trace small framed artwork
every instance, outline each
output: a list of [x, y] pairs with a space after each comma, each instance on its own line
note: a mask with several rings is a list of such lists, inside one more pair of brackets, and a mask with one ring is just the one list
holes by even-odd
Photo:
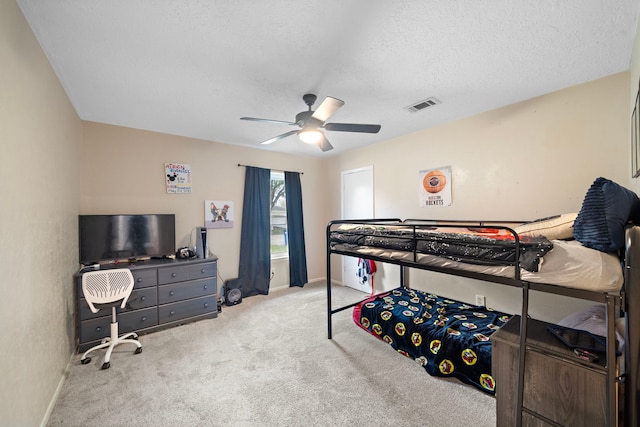
[[207, 229], [218, 228], [233, 228], [234, 216], [233, 201], [205, 200], [204, 208], [205, 220], [205, 226]]
[[419, 196], [419, 207], [445, 207], [452, 206], [452, 166], [445, 166], [433, 169], [420, 170], [418, 178]]
[[167, 193], [192, 193], [191, 169], [189, 164], [173, 163], [165, 163], [165, 180]]

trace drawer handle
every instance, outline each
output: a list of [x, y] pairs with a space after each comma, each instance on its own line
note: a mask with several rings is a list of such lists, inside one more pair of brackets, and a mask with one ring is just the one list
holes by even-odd
[[205, 269], [203, 269], [205, 268], [201, 269], [201, 273], [205, 273]]
[[171, 316], [173, 316], [175, 313], [175, 311], [171, 310], [169, 314]]
[[208, 288], [208, 285], [204, 285], [203, 288], [205, 290], [209, 289]]
[[173, 278], [174, 278], [178, 275], [176, 273], [172, 273], [171, 276]]
[[99, 326], [95, 328], [96, 332], [100, 332], [101, 331], [101, 327]]
[[209, 304], [208, 303], [204, 303], [204, 308], [208, 308]]
[[141, 319], [142, 322], [145, 322], [147, 320], [146, 316], [143, 316]]
[[146, 300], [146, 297], [145, 296], [141, 296], [140, 299], [141, 303], [142, 302]]
[[169, 296], [174, 296], [175, 292], [174, 291], [170, 291], [169, 294]]
[[140, 283], [142, 282], [142, 278], [137, 278], [137, 282]]

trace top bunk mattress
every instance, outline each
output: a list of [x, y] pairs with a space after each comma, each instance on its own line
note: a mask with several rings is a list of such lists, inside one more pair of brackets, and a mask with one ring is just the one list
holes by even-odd
[[[330, 233], [330, 249], [364, 258], [373, 257], [383, 260], [412, 263], [428, 266], [473, 272], [493, 276], [515, 278], [515, 240], [509, 231], [484, 228], [493, 232], [477, 232], [482, 229], [424, 227], [384, 226], [354, 225], [340, 226]], [[576, 241], [538, 239], [519, 236], [519, 252], [520, 280], [589, 291], [610, 293], [619, 291], [623, 282], [623, 271], [617, 255], [588, 248]], [[452, 253], [445, 253], [451, 247]]]

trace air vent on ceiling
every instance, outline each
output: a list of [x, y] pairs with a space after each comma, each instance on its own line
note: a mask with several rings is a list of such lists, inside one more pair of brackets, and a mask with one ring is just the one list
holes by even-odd
[[425, 99], [414, 104], [406, 107], [404, 108], [413, 113], [417, 112], [441, 103], [441, 101], [434, 97], [430, 97], [426, 99]]

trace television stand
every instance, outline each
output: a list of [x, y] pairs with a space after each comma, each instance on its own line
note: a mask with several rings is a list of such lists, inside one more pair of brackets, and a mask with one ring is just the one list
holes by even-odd
[[[134, 288], [129, 298], [125, 309], [117, 308], [120, 333], [135, 332], [140, 335], [199, 320], [217, 317], [217, 256], [204, 259], [175, 260], [170, 258], [138, 260], [128, 264], [126, 262], [101, 265], [100, 269], [128, 268], [132, 273], [135, 283]], [[82, 291], [82, 272], [73, 276], [76, 284], [76, 350], [79, 354], [100, 343], [109, 334], [111, 319], [111, 310], [102, 310], [94, 314], [89, 308]]]

